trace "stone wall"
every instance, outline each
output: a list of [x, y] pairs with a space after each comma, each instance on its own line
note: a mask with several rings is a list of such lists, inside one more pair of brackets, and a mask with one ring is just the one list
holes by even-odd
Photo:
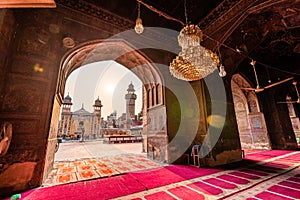
[[[0, 195], [8, 195], [23, 190], [36, 187], [42, 184], [44, 174], [50, 171], [54, 159], [52, 151], [55, 143], [55, 129], [53, 123], [50, 128], [51, 117], [60, 65], [63, 56], [71, 47], [69, 41], [64, 40], [65, 37], [73, 39], [76, 45], [82, 42], [89, 40], [105, 38], [117, 32], [123, 31], [130, 22], [118, 18], [120, 26], [112, 25], [114, 23], [108, 23], [107, 18], [97, 19], [87, 13], [85, 18], [81, 16], [66, 7], [58, 4], [57, 8], [53, 9], [24, 9], [8, 10], [2, 9], [0, 12], [0, 31], [1, 35], [0, 48], [0, 71], [1, 75], [0, 80], [0, 104], [1, 112], [0, 117], [1, 121], [8, 121], [12, 123], [13, 129], [13, 135], [11, 144], [6, 155], [0, 157]], [[110, 20], [114, 21], [118, 16], [111, 16]], [[58, 102], [55, 102], [54, 107], [60, 106]], [[58, 115], [54, 108], [54, 116]], [[102, 19], [106, 23], [100, 23]]]

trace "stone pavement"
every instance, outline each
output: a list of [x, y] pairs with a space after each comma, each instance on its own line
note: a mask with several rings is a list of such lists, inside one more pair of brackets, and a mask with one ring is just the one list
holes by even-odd
[[77, 142], [60, 143], [59, 149], [57, 153], [55, 155], [55, 162], [60, 161], [74, 161], [79, 159], [94, 158], [99, 158], [107, 156], [115, 156], [123, 154], [128, 154], [132, 153], [141, 155], [145, 155], [147, 153], [142, 153], [142, 143], [131, 143], [111, 144], [103, 143], [103, 141], [89, 141], [81, 142], [75, 141]]
[[151, 160], [147, 159], [146, 153], [142, 153], [142, 144], [140, 143], [105, 144], [101, 141], [87, 141], [85, 142], [79, 142], [61, 143], [58, 151], [55, 155], [53, 169], [49, 175], [47, 180], [44, 181], [43, 186], [49, 186], [92, 179], [112, 176], [114, 175], [160, 167], [162, 164], [156, 162]]

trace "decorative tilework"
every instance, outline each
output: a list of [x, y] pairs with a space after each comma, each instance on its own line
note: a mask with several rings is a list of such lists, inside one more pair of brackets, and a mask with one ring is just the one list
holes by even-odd
[[79, 181], [98, 178], [107, 177], [119, 174], [122, 174], [135, 171], [144, 170], [159, 167], [162, 165], [157, 163], [146, 158], [146, 155], [124, 154], [126, 155], [120, 155], [113, 157], [93, 158], [89, 159], [85, 159], [73, 161], [57, 162], [54, 163], [52, 172], [50, 174], [48, 180], [45, 185], [49, 186], [54, 185], [66, 183]]

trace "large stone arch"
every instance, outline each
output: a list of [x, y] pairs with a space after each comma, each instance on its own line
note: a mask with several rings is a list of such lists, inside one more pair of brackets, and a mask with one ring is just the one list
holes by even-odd
[[247, 88], [251, 87], [249, 83], [239, 74], [235, 74], [232, 78], [231, 83], [233, 98], [234, 105], [240, 138], [242, 149], [270, 149], [271, 147], [265, 121], [264, 116], [260, 111], [258, 99], [255, 93], [251, 91], [249, 92], [241, 88]]
[[107, 60], [112, 60], [117, 62], [126, 67], [138, 76], [145, 85], [149, 83], [152, 87], [156, 84], [163, 84], [162, 76], [159, 71], [146, 55], [144, 55], [141, 51], [137, 50], [127, 42], [122, 39], [107, 39], [103, 40], [95, 40], [83, 43], [74, 48], [70, 51], [65, 54], [61, 61], [60, 70], [57, 88], [57, 94], [63, 94], [66, 80], [70, 73], [76, 69], [84, 65], [95, 62]]
[[[104, 40], [96, 40], [90, 41], [77, 45], [77, 47], [69, 51], [62, 57], [61, 61], [53, 107], [48, 142], [46, 161], [44, 173], [44, 180], [46, 179], [52, 167], [54, 160], [54, 147], [57, 135], [57, 127], [61, 105], [63, 100], [66, 82], [68, 77], [73, 71], [82, 66], [95, 62], [108, 60], [112, 60], [117, 62], [130, 70], [139, 77], [143, 84], [143, 106], [142, 110], [143, 114], [143, 151], [146, 151], [150, 149], [154, 149], [153, 145], [148, 140], [148, 135], [149, 127], [156, 127], [156, 120], [149, 120], [149, 118], [156, 119], [162, 119], [165, 121], [160, 123], [166, 124], [166, 112], [164, 99], [164, 80], [160, 72], [150, 59], [140, 51], [136, 49], [123, 39], [108, 39]], [[157, 152], [160, 154], [153, 157], [153, 152], [148, 152], [148, 156], [159, 161], [164, 161], [168, 160], [166, 150], [159, 149], [160, 145], [157, 145]], [[156, 85], [161, 85], [161, 90], [153, 96], [160, 99], [162, 100], [158, 102], [153, 99], [147, 98], [147, 91], [152, 90]], [[166, 135], [167, 128], [164, 128], [160, 130], [161, 134]], [[162, 142], [167, 144], [167, 137], [164, 137], [166, 141]], [[149, 101], [154, 103], [149, 104]]]

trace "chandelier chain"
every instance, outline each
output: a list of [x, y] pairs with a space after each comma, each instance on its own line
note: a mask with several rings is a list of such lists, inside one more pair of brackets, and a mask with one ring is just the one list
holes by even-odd
[[185, 20], [186, 24], [188, 24], [188, 20], [187, 11], [187, 5], [186, 0], [184, 0], [184, 6], [185, 16]]

